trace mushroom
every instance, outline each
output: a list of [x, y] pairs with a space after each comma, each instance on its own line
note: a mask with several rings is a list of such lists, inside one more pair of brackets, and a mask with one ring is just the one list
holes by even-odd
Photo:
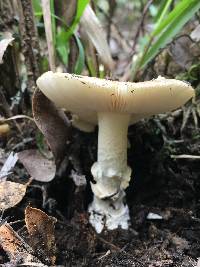
[[166, 79], [160, 76], [156, 79], [149, 81], [135, 83], [114, 81], [65, 73], [59, 73], [47, 72], [37, 79], [37, 85], [44, 94], [59, 107], [65, 109], [73, 114], [73, 125], [81, 130], [91, 132], [98, 123], [98, 153], [97, 162], [94, 163], [91, 170], [95, 182], [90, 184], [94, 195], [93, 201], [89, 206], [90, 222], [99, 234], [105, 226], [108, 229], [114, 229], [120, 226], [124, 229], [128, 229], [129, 223], [129, 211], [128, 207], [125, 203], [125, 189], [128, 187], [132, 170], [127, 164], [127, 138], [128, 126], [135, 123], [143, 118], [147, 118], [153, 115], [170, 111], [178, 108], [194, 96], [194, 89], [187, 83], [173, 79]]

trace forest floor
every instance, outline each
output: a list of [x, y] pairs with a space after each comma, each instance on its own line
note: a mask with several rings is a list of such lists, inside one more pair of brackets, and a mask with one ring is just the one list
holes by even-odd
[[[129, 134], [130, 147], [128, 152], [129, 164], [133, 170], [133, 177], [130, 186], [127, 191], [127, 202], [130, 209], [131, 225], [128, 231], [123, 230], [105, 231], [101, 234], [96, 234], [93, 228], [89, 225], [87, 207], [92, 197], [89, 185], [83, 190], [77, 193], [76, 187], [70, 177], [72, 166], [70, 162], [66, 163], [64, 175], [57, 174], [56, 178], [51, 182], [43, 184], [35, 181], [28, 187], [26, 195], [18, 205], [5, 211], [3, 216], [10, 222], [14, 222], [14, 229], [22, 231], [24, 223], [24, 209], [28, 206], [40, 208], [48, 214], [57, 218], [55, 233], [56, 243], [56, 264], [63, 266], [122, 266], [155, 267], [159, 266], [172, 267], [188, 267], [196, 266], [200, 251], [200, 205], [199, 198], [200, 192], [199, 161], [192, 159], [174, 159], [170, 156], [175, 150], [177, 155], [193, 151], [196, 154], [199, 148], [190, 138], [195, 130], [191, 124], [187, 124], [181, 136], [177, 135], [182, 117], [175, 118], [170, 115], [160, 121], [168, 132], [167, 138], [163, 132], [159, 130], [156, 117], [148, 121], [144, 121], [130, 127]], [[72, 147], [77, 147], [74, 153], [79, 160], [84, 174], [90, 176], [90, 168], [92, 161], [96, 156], [97, 132], [90, 134], [83, 134], [74, 128]], [[17, 164], [11, 178], [12, 181], [25, 181], [28, 175], [21, 164]], [[34, 135], [35, 128], [25, 126], [24, 137]], [[8, 152], [13, 148], [13, 143], [4, 140], [3, 148]], [[170, 142], [170, 134], [177, 132], [176, 136], [181, 142]], [[0, 263], [2, 264], [9, 260], [1, 250]], [[29, 145], [25, 144], [23, 148], [31, 149], [36, 147], [32, 141]], [[18, 141], [17, 133], [14, 129], [11, 140]]]
[[[168, 114], [156, 116], [147, 120], [143, 120], [129, 128], [128, 138], [131, 146], [128, 150], [128, 164], [133, 170], [130, 185], [126, 191], [131, 220], [129, 230], [118, 229], [111, 231], [104, 230], [101, 234], [97, 234], [89, 223], [87, 208], [92, 199], [92, 194], [90, 186], [91, 174], [90, 169], [96, 159], [98, 129], [93, 133], [84, 133], [71, 127], [71, 138], [68, 142], [64, 160], [56, 172], [55, 178], [51, 181], [42, 181], [46, 174], [40, 167], [39, 158], [31, 163], [33, 168], [41, 179], [30, 179], [31, 174], [25, 168], [21, 161], [18, 161], [7, 177], [8, 181], [27, 185], [25, 196], [21, 200], [7, 208], [0, 213], [0, 227], [6, 223], [13, 227], [14, 231], [23, 239], [25, 243], [36, 248], [34, 256], [44, 265], [34, 264], [35, 267], [48, 265], [49, 259], [45, 254], [44, 247], [48, 244], [43, 244], [39, 235], [35, 240], [29, 236], [26, 229], [27, 221], [25, 215], [27, 206], [40, 209], [57, 220], [55, 224], [55, 238], [56, 250], [52, 249], [52, 254], [54, 266], [79, 267], [91, 267], [95, 266], [112, 267], [196, 267], [200, 253], [200, 166], [199, 162], [200, 148], [200, 133], [199, 129], [200, 107], [198, 96], [196, 103], [189, 103], [184, 107]], [[199, 43], [192, 41], [189, 35], [194, 26], [189, 24], [184, 30], [182, 35], [164, 49], [145, 71], [144, 80], [149, 80], [161, 75], [167, 78], [178, 78], [191, 82], [192, 86], [198, 89], [200, 84], [199, 69]], [[15, 73], [17, 64], [13, 63], [13, 54], [9, 52], [10, 46], [4, 58], [4, 64], [0, 64], [0, 108], [1, 116], [7, 118], [19, 114], [32, 116], [31, 103], [33, 92], [29, 81], [22, 71], [25, 65], [26, 55], [18, 57], [25, 64], [20, 67], [22, 73]], [[34, 121], [26, 118], [9, 120], [10, 129], [4, 137], [0, 136], [0, 170], [11, 152], [17, 153], [22, 151], [35, 149], [48, 159], [53, 157], [47, 146], [48, 138], [44, 137], [36, 126]], [[0, 267], [30, 266], [11, 256], [17, 254], [15, 245], [6, 241], [0, 248]], [[134, 28], [138, 25], [127, 20], [127, 11], [119, 8], [116, 20], [122, 27], [118, 29], [129, 39], [133, 39]], [[130, 60], [130, 53], [123, 55], [120, 45], [115, 56], [116, 63], [120, 67], [116, 74], [120, 76]], [[57, 118], [50, 119], [48, 107], [43, 118], [44, 128]], [[80, 181], [86, 179], [86, 183], [79, 186], [74, 183], [76, 177]], [[114, 40], [121, 42], [122, 37], [115, 32]], [[41, 52], [45, 55], [47, 49], [45, 44]], [[2, 111], [3, 101], [2, 94], [6, 100]], [[40, 235], [46, 234], [44, 227]], [[55, 147], [60, 140], [54, 140]], [[51, 231], [50, 237], [54, 240], [54, 235]], [[48, 243], [48, 233], [45, 235]], [[13, 250], [11, 254], [5, 252]], [[134, 13], [132, 9], [129, 15]], [[53, 128], [57, 129], [56, 123]], [[5, 18], [10, 17], [4, 14]], [[31, 67], [35, 66], [30, 62]]]

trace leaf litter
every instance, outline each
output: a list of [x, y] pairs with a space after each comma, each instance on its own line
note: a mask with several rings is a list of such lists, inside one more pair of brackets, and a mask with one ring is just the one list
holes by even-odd
[[3, 249], [7, 254], [9, 256], [10, 262], [14, 264], [14, 266], [42, 266], [42, 267], [54, 265], [56, 260], [55, 253], [55, 244], [54, 227], [56, 220], [55, 218], [49, 216], [41, 210], [28, 206], [25, 211], [25, 217], [26, 227], [28, 231], [28, 237], [25, 239], [20, 236], [7, 222], [3, 223], [0, 227], [0, 244]]
[[18, 157], [16, 153], [12, 152], [11, 152], [8, 157], [0, 171], [0, 181], [5, 180], [8, 175], [10, 174], [12, 169], [15, 165], [18, 160]]
[[37, 254], [44, 259], [45, 259], [46, 264], [50, 264], [54, 265], [56, 257], [55, 256], [56, 248], [55, 243], [54, 228], [56, 221], [57, 220], [53, 217], [49, 216], [44, 212], [39, 209], [28, 206], [25, 210], [25, 221], [27, 229], [29, 234], [31, 247], [33, 248], [36, 253]]
[[35, 149], [31, 149], [29, 150], [25, 150], [18, 153], [18, 157], [20, 162], [22, 163], [29, 174], [34, 180], [42, 182], [49, 182], [55, 177], [56, 169], [55, 161], [47, 159], [37, 150]]
[[9, 181], [4, 181], [0, 182], [0, 210], [5, 210], [12, 207], [16, 206], [23, 198], [26, 193], [26, 191], [27, 185], [17, 183]]

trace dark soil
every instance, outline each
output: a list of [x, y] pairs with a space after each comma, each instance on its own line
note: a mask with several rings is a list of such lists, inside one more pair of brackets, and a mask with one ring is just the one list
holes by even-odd
[[[40, 208], [48, 214], [57, 218], [56, 231], [57, 257], [56, 265], [65, 266], [102, 266], [173, 267], [188, 267], [196, 266], [200, 251], [200, 194], [199, 161], [190, 159], [171, 159], [170, 154], [197, 154], [199, 150], [199, 144], [194, 138], [196, 131], [190, 122], [180, 135], [180, 128], [183, 117], [174, 118], [169, 116], [164, 119], [160, 119], [158, 124], [158, 118], [154, 118], [149, 121], [141, 122], [129, 128], [129, 138], [131, 146], [128, 152], [129, 164], [133, 170], [133, 175], [131, 183], [127, 191], [127, 201], [130, 208], [131, 220], [130, 230], [126, 231], [119, 229], [111, 232], [105, 231], [98, 236], [88, 222], [87, 206], [92, 197], [89, 185], [90, 173], [90, 168], [96, 157], [97, 132], [90, 134], [84, 134], [75, 129], [73, 134], [74, 137], [69, 149], [73, 160], [66, 160], [55, 179], [51, 182], [46, 184], [35, 182], [29, 187], [26, 196], [20, 204], [4, 213], [4, 217], [9, 216], [9, 222], [24, 219], [24, 209], [29, 204], [34, 207]], [[88, 182], [87, 188], [78, 190], [70, 177], [72, 169], [87, 176]], [[21, 165], [18, 164], [11, 180], [22, 179], [28, 177]], [[162, 216], [162, 219], [146, 219], [150, 212]], [[4, 263], [9, 260], [1, 250], [0, 264]], [[15, 229], [22, 229], [24, 222], [13, 225]], [[36, 147], [33, 142], [20, 149]], [[173, 140], [184, 140], [178, 143]], [[9, 143], [5, 149], [9, 150]], [[5, 147], [6, 141], [1, 145]]]

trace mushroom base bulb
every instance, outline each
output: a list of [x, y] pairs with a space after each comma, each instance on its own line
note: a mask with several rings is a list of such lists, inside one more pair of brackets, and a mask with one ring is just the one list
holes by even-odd
[[109, 198], [104, 200], [100, 199], [99, 198], [94, 196], [93, 202], [90, 205], [88, 210], [90, 215], [89, 220], [91, 224], [95, 229], [97, 233], [101, 233], [102, 231], [105, 227], [110, 230], [113, 230], [118, 228], [119, 227], [126, 230], [129, 228], [129, 220], [130, 222], [129, 210], [128, 206], [124, 203], [124, 199], [125, 195], [124, 191], [121, 191], [120, 194], [116, 200], [109, 199]]
[[126, 189], [129, 185], [132, 170], [129, 166], [123, 167], [120, 171], [116, 168], [115, 168], [113, 164], [113, 168], [109, 167], [110, 164], [106, 164], [106, 163], [102, 165], [98, 162], [95, 162], [91, 168], [91, 172], [93, 176], [96, 183], [91, 183], [91, 187], [93, 192], [98, 198], [102, 199], [115, 197], [115, 200], [117, 195], [118, 195], [120, 191]]

